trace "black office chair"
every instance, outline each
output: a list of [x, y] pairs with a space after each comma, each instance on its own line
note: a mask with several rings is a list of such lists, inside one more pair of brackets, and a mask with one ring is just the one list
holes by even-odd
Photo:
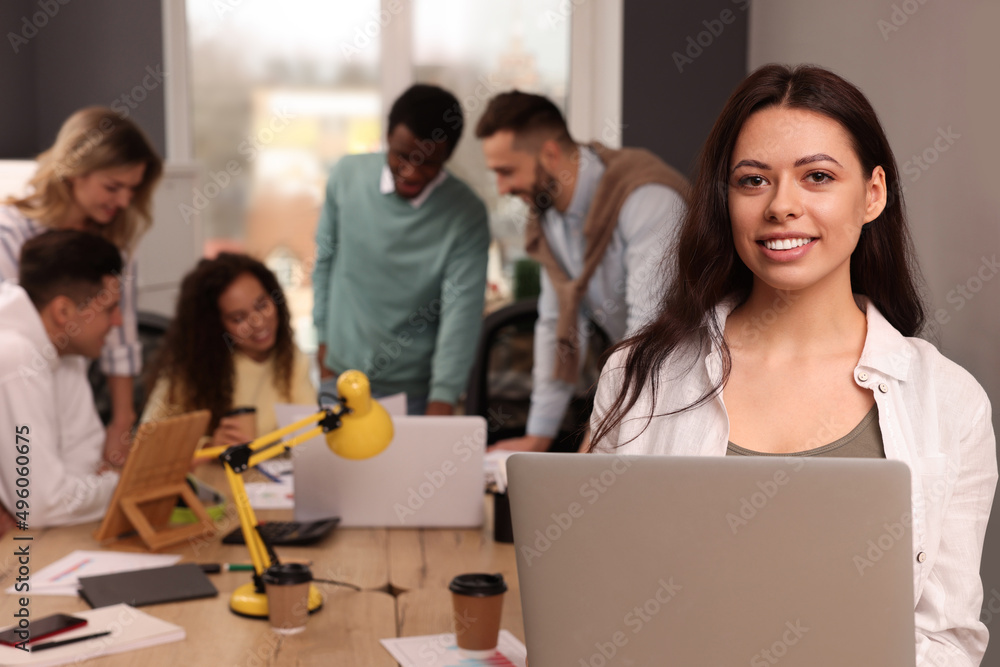
[[[466, 395], [465, 413], [484, 416], [488, 425], [487, 442], [491, 444], [503, 439], [525, 435], [532, 384], [534, 326], [538, 316], [536, 298], [516, 302], [492, 313], [484, 319]], [[577, 451], [592, 409], [594, 392], [604, 360], [604, 354], [610, 347], [610, 341], [605, 332], [595, 325], [586, 350], [587, 358], [574, 395], [557, 436], [549, 451]]]
[[[170, 322], [170, 318], [156, 313], [146, 312], [138, 312], [137, 319], [139, 339], [142, 344], [143, 367], [146, 368], [153, 360]], [[92, 389], [97, 410], [104, 424], [109, 423], [111, 416], [111, 402], [106, 377], [99, 367], [99, 363], [95, 361], [89, 366], [88, 376]], [[135, 414], [141, 416], [147, 398], [145, 390], [139, 378], [136, 378], [133, 390]]]

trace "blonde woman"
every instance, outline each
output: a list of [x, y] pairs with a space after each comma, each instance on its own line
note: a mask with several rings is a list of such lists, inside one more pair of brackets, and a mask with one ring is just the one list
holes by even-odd
[[136, 311], [135, 248], [139, 239], [151, 224], [150, 210], [153, 191], [162, 171], [162, 161], [139, 126], [106, 108], [91, 107], [77, 111], [66, 120], [51, 147], [38, 156], [38, 169], [31, 181], [29, 194], [21, 198], [10, 198], [0, 209], [0, 279], [16, 281], [21, 246], [29, 239], [49, 229], [74, 229], [94, 233], [114, 243], [122, 252], [126, 267], [122, 282], [121, 306], [123, 325], [110, 331], [101, 356], [101, 368], [108, 377], [112, 408], [112, 419], [108, 426], [104, 454], [109, 463], [120, 466], [128, 449], [130, 429], [136, 419], [133, 403], [133, 378], [141, 371], [141, 347], [138, 337]]

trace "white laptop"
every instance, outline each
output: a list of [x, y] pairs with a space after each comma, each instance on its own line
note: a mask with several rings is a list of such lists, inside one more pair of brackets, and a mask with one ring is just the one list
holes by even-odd
[[724, 666], [841, 667], [847, 665], [914, 666], [915, 657], [909, 469], [902, 463], [882, 460], [785, 457], [621, 457], [609, 455], [519, 454], [508, 460], [509, 489], [527, 650], [531, 667], [658, 665]]
[[[486, 420], [477, 416], [448, 417], [392, 416], [395, 438], [381, 454], [367, 460], [348, 460], [332, 454], [321, 435], [293, 449], [294, 519], [301, 522], [340, 517], [340, 526], [387, 527], [474, 527], [483, 524], [484, 494], [484, 455], [486, 439]], [[275, 405], [279, 426], [285, 426], [315, 413], [316, 408], [311, 406]]]

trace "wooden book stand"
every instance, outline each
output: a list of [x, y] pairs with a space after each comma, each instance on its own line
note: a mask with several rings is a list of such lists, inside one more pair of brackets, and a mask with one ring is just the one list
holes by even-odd
[[[213, 523], [206, 510], [185, 480], [200, 438], [205, 434], [210, 420], [210, 411], [201, 410], [161, 421], [142, 424], [139, 428], [108, 510], [100, 527], [95, 534], [95, 540], [104, 541], [116, 538], [124, 533], [135, 530], [149, 549], [155, 551], [186, 540], [196, 538], [214, 530]], [[168, 523], [178, 497], [182, 497], [198, 519], [198, 523], [169, 528]]]

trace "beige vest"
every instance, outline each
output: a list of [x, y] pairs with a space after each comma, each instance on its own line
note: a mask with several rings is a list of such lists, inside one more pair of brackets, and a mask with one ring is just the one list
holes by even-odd
[[570, 279], [553, 254], [544, 234], [538, 214], [533, 210], [529, 215], [525, 236], [526, 253], [541, 264], [547, 272], [557, 295], [559, 309], [554, 377], [570, 383], [576, 383], [579, 365], [578, 337], [576, 330], [577, 314], [591, 278], [603, 259], [605, 251], [613, 237], [621, 209], [629, 195], [638, 187], [649, 184], [661, 184], [676, 191], [687, 201], [690, 187], [686, 178], [646, 149], [626, 148], [618, 150], [609, 149], [597, 142], [590, 145], [606, 168], [590, 204], [583, 230], [585, 246], [583, 271], [574, 279]]

